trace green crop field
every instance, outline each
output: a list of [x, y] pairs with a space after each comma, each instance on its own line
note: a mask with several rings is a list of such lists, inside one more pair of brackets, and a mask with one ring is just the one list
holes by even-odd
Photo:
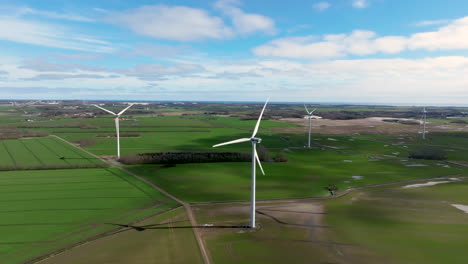
[[[418, 264], [459, 263], [468, 263], [468, 256], [466, 252], [466, 246], [468, 242], [468, 214], [452, 206], [452, 204], [468, 205], [468, 180], [463, 180], [431, 186], [403, 189], [401, 185], [360, 191], [344, 197], [326, 202], [326, 223], [331, 226], [330, 233], [338, 241], [355, 245], [342, 253], [349, 259], [360, 259], [359, 263], [387, 263]], [[378, 261], [369, 258], [368, 254], [372, 254]]]
[[76, 169], [71, 170], [12, 171], [8, 172], [0, 172], [0, 235], [0, 257], [3, 263], [16, 263], [40, 255], [86, 238], [100, 232], [116, 227], [105, 223], [125, 223], [141, 216], [175, 207], [177, 204], [148, 185], [117, 169]]
[[101, 166], [105, 165], [100, 160], [69, 144], [55, 137], [44, 137], [42, 138], [28, 138], [9, 140], [0, 140], [0, 168], [9, 169], [18, 169], [25, 168], [29, 169], [34, 168], [43, 168], [58, 167], [62, 168], [71, 167], [89, 167], [101, 165]]

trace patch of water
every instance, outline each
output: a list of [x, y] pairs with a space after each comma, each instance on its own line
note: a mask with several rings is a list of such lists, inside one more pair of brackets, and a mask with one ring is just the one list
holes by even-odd
[[421, 187], [432, 186], [445, 183], [449, 183], [452, 181], [439, 181], [435, 182], [431, 181], [432, 182], [428, 182], [420, 184], [414, 184], [403, 186], [402, 188], [406, 189], [407, 188], [416, 188]]
[[468, 213], [468, 205], [455, 204], [451, 204], [452, 206], [466, 213]]

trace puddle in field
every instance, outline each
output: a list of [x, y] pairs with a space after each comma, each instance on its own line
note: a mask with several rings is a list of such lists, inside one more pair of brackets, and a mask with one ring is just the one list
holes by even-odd
[[343, 160], [343, 162], [352, 163], [354, 161], [350, 160]]
[[406, 189], [407, 188], [416, 188], [421, 187], [432, 186], [445, 183], [449, 183], [452, 181], [440, 181], [434, 182], [436, 181], [431, 181], [429, 182], [428, 182], [420, 184], [414, 184], [403, 186], [402, 188]]
[[455, 204], [451, 204], [452, 206], [466, 213], [468, 213], [468, 205]]
[[333, 138], [329, 138], [327, 140], [332, 141], [336, 141], [338, 140]]
[[352, 176], [351, 178], [355, 180], [360, 180], [364, 178], [363, 176]]
[[404, 166], [408, 167], [426, 167], [429, 165], [421, 164], [409, 164]]

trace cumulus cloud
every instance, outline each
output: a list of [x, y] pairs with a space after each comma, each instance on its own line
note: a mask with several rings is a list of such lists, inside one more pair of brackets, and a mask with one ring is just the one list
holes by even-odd
[[324, 11], [332, 6], [331, 5], [329, 2], [319, 2], [314, 4], [313, 3], [313, 8], [318, 11]]
[[63, 49], [98, 52], [109, 52], [113, 51], [111, 44], [105, 41], [99, 40], [89, 36], [85, 36], [74, 33], [73, 31], [63, 26], [59, 26], [52, 24], [44, 23], [36, 21], [31, 21], [19, 18], [9, 17], [0, 17], [0, 39], [3, 40], [15, 42]]
[[253, 49], [254, 55], [261, 56], [291, 58], [317, 59], [322, 58], [335, 58], [350, 55], [369, 55], [379, 53], [396, 54], [405, 50], [425, 50], [429, 51], [442, 50], [468, 50], [468, 16], [454, 21], [448, 25], [441, 27], [435, 31], [418, 33], [413, 34], [409, 36], [386, 36], [378, 37], [374, 31], [356, 30], [348, 34], [324, 35], [320, 37], [315, 36], [293, 37], [289, 37], [277, 39]]
[[251, 13], [247, 13], [238, 7], [240, 5], [240, 1], [234, 0], [220, 0], [215, 3], [215, 7], [231, 18], [235, 31], [240, 34], [251, 34], [257, 32], [263, 32], [269, 34], [273, 34], [276, 32], [275, 25], [273, 19], [263, 15]]
[[352, 5], [355, 8], [361, 9], [365, 8], [369, 6], [369, 1], [367, 0], [353, 0]]
[[106, 19], [107, 21], [130, 29], [134, 32], [141, 35], [160, 39], [164, 39], [180, 41], [197, 41], [205, 39], [223, 39], [233, 36], [232, 30], [226, 26], [221, 18], [215, 16], [211, 16], [208, 12], [202, 9], [180, 6], [154, 5], [150, 5], [119, 12], [114, 12], [109, 14]]

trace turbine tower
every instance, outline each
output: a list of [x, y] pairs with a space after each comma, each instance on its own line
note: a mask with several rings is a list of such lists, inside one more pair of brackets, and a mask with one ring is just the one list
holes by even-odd
[[427, 112], [425, 107], [424, 106], [423, 113], [423, 130], [422, 137], [424, 141], [426, 139], [426, 135], [427, 131], [426, 130], [426, 126]]
[[311, 140], [311, 120], [313, 116], [313, 114], [316, 110], [316, 108], [310, 112], [309, 111], [306, 106], [304, 103], [304, 106], [307, 113], [309, 122], [308, 135], [308, 148], [312, 147], [310, 146]]
[[104, 108], [97, 105], [93, 105], [96, 107], [106, 112], [115, 116], [116, 116], [115, 121], [116, 130], [117, 146], [117, 160], [121, 159], [120, 158], [120, 131], [119, 124], [120, 116], [125, 112], [131, 107], [134, 105], [132, 104], [130, 104], [130, 105], [117, 114], [109, 110]]
[[255, 137], [258, 131], [261, 120], [269, 99], [267, 99], [261, 112], [254, 129], [251, 138], [243, 138], [235, 140], [214, 145], [213, 147], [217, 147], [226, 145], [239, 143], [246, 142], [250, 141], [252, 145], [252, 149], [251, 174], [252, 179], [251, 188], [251, 204], [250, 209], [251, 215], [250, 224], [250, 228], [256, 228], [255, 217], [255, 210], [256, 188], [256, 162], [258, 162], [259, 167], [263, 175], [265, 174], [256, 150], [256, 144], [261, 142], [261, 138]]

